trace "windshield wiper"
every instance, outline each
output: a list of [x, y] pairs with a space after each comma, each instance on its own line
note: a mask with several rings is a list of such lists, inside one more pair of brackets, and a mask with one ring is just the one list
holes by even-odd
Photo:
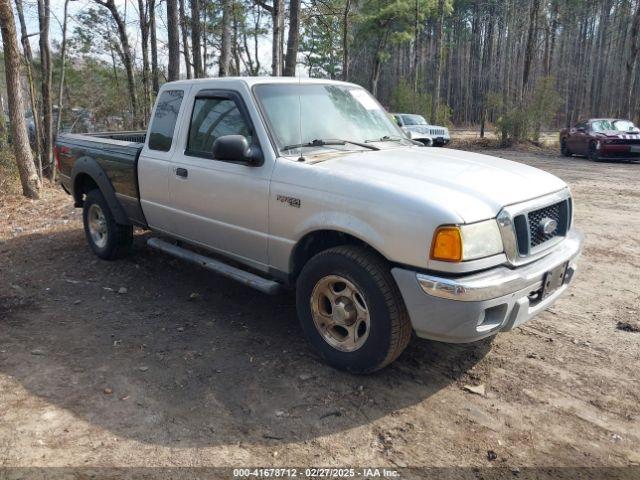
[[365, 140], [365, 143], [380, 142], [398, 141], [402, 141], [405, 139], [404, 138], [397, 136], [393, 136], [385, 135], [385, 136], [375, 139], [373, 139]]
[[285, 146], [281, 149], [288, 150], [296, 148], [308, 147], [325, 146], [333, 146], [351, 144], [355, 145], [372, 150], [380, 150], [380, 148], [364, 143], [349, 140], [337, 139], [315, 139], [310, 142]]

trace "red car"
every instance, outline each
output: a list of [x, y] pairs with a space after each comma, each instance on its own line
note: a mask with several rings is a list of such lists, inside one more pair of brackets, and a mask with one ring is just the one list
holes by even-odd
[[561, 153], [567, 157], [574, 155], [582, 155], [596, 161], [603, 159], [640, 159], [640, 131], [630, 120], [610, 119], [592, 119], [577, 123], [574, 127], [561, 130], [560, 137]]

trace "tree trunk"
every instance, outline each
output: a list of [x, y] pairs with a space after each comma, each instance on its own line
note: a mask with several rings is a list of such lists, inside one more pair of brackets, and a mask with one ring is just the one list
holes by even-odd
[[138, 0], [139, 18], [142, 47], [142, 54], [143, 68], [142, 72], [143, 82], [143, 115], [145, 120], [149, 117], [152, 106], [151, 91], [151, 75], [149, 61], [149, 29], [148, 6], [144, 0]]
[[25, 62], [27, 69], [27, 75], [31, 107], [33, 116], [34, 128], [34, 138], [36, 158], [36, 164], [39, 178], [41, 182], [43, 177], [42, 147], [43, 131], [42, 133], [41, 114], [37, 97], [33, 67], [33, 56], [30, 44], [23, 11], [22, 0], [16, 0], [16, 9], [18, 14], [21, 30], [21, 41], [23, 48]]
[[223, 0], [222, 33], [221, 51], [219, 61], [219, 76], [222, 77], [228, 76], [230, 73], [231, 55], [232, 27], [231, 23], [233, 14], [231, 0]]
[[430, 118], [431, 123], [436, 123], [439, 106], [441, 85], [442, 67], [443, 34], [444, 12], [444, 8], [445, 0], [438, 0], [438, 8], [435, 38], [435, 62], [434, 83], [432, 95], [431, 113]]
[[39, 41], [41, 65], [41, 87], [43, 111], [43, 133], [44, 137], [43, 144], [43, 168], [48, 176], [52, 181], [55, 177], [55, 167], [53, 163], [52, 147], [53, 141], [53, 131], [52, 116], [53, 110], [51, 90], [52, 86], [52, 77], [51, 56], [49, 40], [50, 8], [50, 4], [49, 0], [38, 0], [38, 13], [40, 32], [40, 37]]
[[524, 57], [524, 64], [521, 88], [520, 93], [520, 101], [522, 102], [524, 98], [524, 94], [528, 85], [530, 76], [531, 66], [533, 60], [535, 40], [535, 35], [537, 27], [537, 22], [538, 12], [540, 5], [540, 0], [533, 0], [529, 14], [529, 18], [527, 39]]
[[382, 60], [381, 55], [387, 44], [387, 40], [389, 33], [387, 25], [380, 28], [381, 31], [374, 54], [372, 69], [370, 80], [370, 89], [373, 96], [376, 97], [378, 92], [378, 87], [382, 64]]
[[632, 97], [633, 95], [632, 80], [640, 47], [638, 43], [640, 30], [640, 3], [638, 3], [633, 17], [630, 38], [630, 46], [625, 66], [624, 91], [626, 102], [626, 117], [631, 119], [632, 115]]
[[194, 78], [201, 78], [203, 74], [201, 46], [201, 30], [200, 7], [200, 0], [190, 0], [191, 12], [191, 22], [192, 44], [192, 54], [193, 60]]
[[167, 18], [168, 40], [168, 81], [175, 81], [180, 79], [180, 48], [179, 25], [178, 6], [176, 0], [166, 0]]
[[150, 39], [151, 47], [151, 61], [152, 83], [154, 95], [157, 95], [160, 87], [159, 82], [159, 71], [158, 64], [157, 43], [156, 19], [155, 12], [155, 0], [148, 0], [149, 12]]
[[179, 4], [180, 24], [183, 47], [183, 53], [186, 69], [186, 73], [187, 79], [192, 79], [192, 70], [191, 57], [189, 49], [188, 36], [187, 19], [185, 11], [185, 0], [179, 0]]
[[109, 10], [117, 26], [121, 48], [122, 57], [126, 72], [132, 115], [132, 122], [135, 127], [140, 126], [140, 121], [138, 113], [138, 102], [136, 90], [134, 71], [133, 59], [125, 23], [119, 12], [114, 0], [93, 0]]
[[233, 39], [232, 44], [233, 46], [232, 53], [234, 61], [234, 75], [241, 75], [241, 47], [239, 43], [240, 39], [239, 31], [240, 29], [238, 14], [237, 10], [234, 7], [233, 18]]
[[295, 76], [295, 74], [297, 63], [297, 59], [300, 37], [300, 12], [301, 0], [290, 0], [289, 7], [290, 16], [288, 37], [284, 72], [284, 76]]
[[415, 0], [414, 36], [413, 43], [413, 48], [412, 63], [411, 67], [413, 78], [413, 92], [418, 93], [419, 76], [418, 65], [419, 55], [420, 33], [420, 21], [419, 0]]
[[207, 15], [208, 11], [207, 7], [208, 3], [205, 3], [205, 7], [202, 11], [202, 22], [201, 31], [202, 39], [201, 37], [202, 51], [202, 77], [206, 78], [208, 74], [207, 69], [207, 61], [208, 55], [207, 50], [208, 46], [207, 37]]
[[348, 81], [349, 75], [349, 17], [351, 4], [351, 0], [346, 0], [344, 9], [343, 13], [342, 24], [342, 80]]
[[33, 160], [28, 138], [25, 122], [20, 73], [20, 56], [13, 12], [10, 0], [0, 0], [0, 26], [3, 43], [5, 70], [12, 144], [21, 182], [23, 193], [26, 197], [36, 199], [40, 197], [40, 181]]
[[273, 24], [272, 29], [272, 76], [282, 76], [283, 62], [282, 52], [284, 32], [284, 0], [274, 0], [272, 11], [272, 20]]
[[58, 94], [58, 113], [55, 132], [56, 136], [59, 135], [62, 122], [63, 106], [63, 96], [65, 76], [66, 48], [67, 33], [68, 7], [69, 0], [65, 0], [63, 12], [63, 25], [62, 29], [61, 52], [60, 54], [61, 58], [60, 74]]

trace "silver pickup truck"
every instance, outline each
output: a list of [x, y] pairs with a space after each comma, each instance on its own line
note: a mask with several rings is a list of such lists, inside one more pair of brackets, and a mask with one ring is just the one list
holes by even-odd
[[516, 327], [551, 305], [566, 289], [572, 280], [583, 239], [572, 227], [573, 202], [567, 185], [555, 176], [522, 164], [470, 152], [420, 147], [406, 138], [369, 92], [356, 85], [334, 81], [275, 78], [228, 78], [181, 81], [164, 84], [159, 93], [148, 132], [59, 135], [55, 150], [62, 185], [83, 211], [86, 239], [100, 258], [113, 259], [127, 254], [131, 246], [133, 225], [155, 232], [147, 245], [237, 280], [268, 294], [295, 286], [299, 320], [308, 339], [330, 365], [362, 374], [384, 367], [400, 355], [414, 332], [420, 337], [448, 342], [472, 342]]

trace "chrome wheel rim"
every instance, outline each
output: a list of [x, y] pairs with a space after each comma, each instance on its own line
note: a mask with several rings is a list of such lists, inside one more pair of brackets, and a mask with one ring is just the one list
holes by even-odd
[[103, 248], [106, 246], [108, 239], [106, 218], [102, 209], [99, 205], [93, 204], [89, 207], [88, 216], [88, 229], [93, 242], [98, 248]]
[[330, 275], [322, 278], [316, 283], [311, 296], [311, 308], [314, 324], [318, 332], [327, 343], [337, 350], [345, 352], [352, 352], [362, 347], [368, 337], [370, 329], [370, 314], [362, 293], [350, 280], [338, 275]]

